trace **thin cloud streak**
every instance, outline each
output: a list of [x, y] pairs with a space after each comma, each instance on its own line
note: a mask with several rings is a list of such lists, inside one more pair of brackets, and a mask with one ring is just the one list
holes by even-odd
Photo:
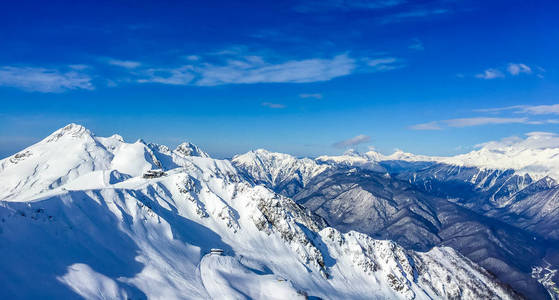
[[344, 54], [328, 59], [310, 59], [289, 61], [284, 63], [274, 64], [267, 63], [261, 58], [243, 60], [231, 61], [225, 66], [208, 65], [198, 69], [201, 78], [196, 85], [209, 86], [224, 84], [278, 83], [301, 83], [327, 81], [334, 78], [349, 75], [355, 68], [355, 60]]
[[26, 91], [48, 93], [59, 93], [71, 90], [77, 90], [81, 89], [88, 90], [93, 90], [92, 78], [88, 75], [75, 70], [75, 66], [69, 71], [63, 71], [56, 69], [51, 69], [36, 67], [21, 67], [5, 66], [0, 68], [0, 86], [11, 87], [17, 88]]
[[393, 70], [405, 67], [405, 64], [402, 63], [400, 59], [393, 57], [381, 57], [383, 58], [367, 59], [366, 61], [367, 65], [372, 68], [373, 71], [377, 71], [380, 72]]
[[128, 69], [133, 69], [138, 67], [141, 66], [141, 63], [139, 62], [127, 60], [123, 60], [112, 59], [108, 60], [108, 64], [121, 67]]
[[282, 109], [286, 107], [284, 104], [274, 103], [268, 102], [264, 102], [260, 104], [262, 105], [262, 106], [274, 109]]
[[389, 8], [397, 6], [408, 2], [404, 0], [391, 0], [371, 1], [353, 0], [355, 1], [335, 0], [312, 0], [310, 1], [305, 1], [295, 6], [294, 10], [300, 13], [329, 12], [327, 11], [343, 11], [366, 10], [375, 10]]
[[480, 117], [476, 117], [472, 118], [463, 118], [453, 119], [441, 121], [450, 127], [467, 127], [484, 125], [497, 124], [506, 124], [517, 123], [530, 124], [527, 118], [502, 118]]
[[304, 94], [299, 94], [299, 97], [305, 99], [311, 98], [316, 99], [322, 99], [323, 97], [323, 95], [319, 93], [315, 93], [311, 94], [303, 93]]
[[407, 127], [412, 130], [441, 130], [447, 127], [460, 128], [478, 126], [488, 125], [511, 124], [524, 124], [533, 125], [550, 124], [554, 124], [559, 121], [559, 120], [545, 120], [541, 121], [537, 120], [531, 120], [526, 117], [512, 118], [488, 117], [474, 117], [470, 118], [460, 118], [437, 121], [433, 121], [426, 123], [417, 124]]
[[417, 124], [410, 126], [409, 128], [413, 130], [442, 130], [442, 129], [439, 124], [435, 121], [432, 121], [432, 122]]
[[268, 63], [260, 56], [246, 56], [228, 60], [224, 65], [218, 65], [201, 62], [197, 64], [183, 66], [176, 68], [152, 68], [143, 71], [143, 78], [139, 79], [140, 83], [152, 82], [168, 84], [183, 85], [212, 86], [230, 84], [282, 83], [302, 83], [326, 81], [351, 74], [356, 67], [355, 60], [343, 53], [330, 59], [321, 59], [317, 58], [300, 60], [294, 60], [276, 64]]
[[392, 23], [396, 23], [413, 20], [429, 17], [433, 17], [433, 16], [446, 14], [451, 12], [450, 10], [443, 8], [435, 8], [431, 9], [425, 8], [421, 8], [413, 10], [393, 14], [383, 18], [381, 23], [386, 24]]
[[550, 105], [519, 105], [503, 107], [492, 108], [480, 109], [474, 110], [478, 112], [483, 112], [496, 113], [506, 111], [510, 111], [517, 114], [541, 115], [550, 114], [559, 114], [559, 104], [554, 104]]
[[354, 146], [361, 144], [370, 142], [371, 140], [370, 136], [362, 134], [352, 138], [334, 143], [332, 147], [340, 148], [344, 148]]
[[417, 39], [413, 39], [413, 43], [407, 47], [409, 48], [409, 49], [418, 51], [422, 51], [424, 50], [424, 46], [421, 40]]

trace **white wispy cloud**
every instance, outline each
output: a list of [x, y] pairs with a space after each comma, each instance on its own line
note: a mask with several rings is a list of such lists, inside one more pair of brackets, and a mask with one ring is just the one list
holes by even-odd
[[385, 16], [382, 20], [382, 23], [386, 24], [391, 23], [395, 23], [424, 18], [429, 17], [433, 17], [433, 16], [446, 14], [451, 12], [451, 10], [444, 8], [420, 8], [401, 12]]
[[302, 13], [322, 12], [329, 11], [342, 11], [365, 10], [373, 10], [389, 8], [408, 2], [405, 0], [378, 0], [374, 1], [362, 0], [355, 0], [351, 1], [341, 0], [308, 0], [306, 1], [302, 1], [294, 7], [295, 11]]
[[559, 114], [559, 104], [554, 104], [552, 105], [527, 105], [519, 107], [519, 113], [524, 113], [536, 115], [555, 114]]
[[278, 109], [282, 109], [286, 107], [284, 104], [275, 103], [267, 102], [262, 102], [261, 105], [269, 108]]
[[191, 83], [195, 77], [193, 67], [189, 65], [176, 68], [152, 68], [146, 69], [141, 71], [141, 78], [137, 80], [140, 83], [157, 83], [175, 85], [186, 85]]
[[483, 116], [467, 118], [462, 118], [450, 119], [412, 125], [409, 128], [413, 130], [438, 130], [447, 127], [465, 127], [500, 124], [524, 124], [531, 125], [554, 124], [559, 124], [559, 119], [533, 119], [537, 116], [544, 115], [559, 115], [559, 104], [551, 104], [549, 105], [517, 105], [501, 107], [477, 109], [473, 111], [480, 113], [503, 114], [507, 113], [508, 117], [489, 117]]
[[344, 148], [354, 146], [365, 143], [370, 142], [371, 138], [367, 135], [362, 134], [351, 138], [341, 141], [334, 143], [333, 146], [337, 148]]
[[532, 71], [530, 67], [524, 64], [520, 63], [509, 63], [508, 67], [507, 65], [507, 70], [511, 75], [515, 76], [520, 74], [523, 73], [529, 74], [533, 72]]
[[344, 53], [330, 58], [315, 58], [273, 63], [267, 62], [262, 56], [236, 56], [229, 58], [222, 64], [208, 63], [201, 61], [195, 63], [174, 68], [151, 68], [141, 71], [141, 77], [137, 82], [153, 82], [169, 84], [184, 85], [212, 86], [228, 84], [282, 83], [301, 83], [325, 81], [351, 74], [356, 67], [356, 61]]
[[189, 56], [185, 56], [185, 60], [186, 59], [190, 61], [196, 61], [200, 60], [200, 57], [196, 55], [187, 55]]
[[309, 98], [318, 99], [322, 99], [323, 97], [323, 95], [319, 93], [301, 93], [303, 94], [299, 94], [299, 97], [304, 99]]
[[518, 114], [540, 115], [553, 114], [559, 114], [559, 104], [553, 104], [549, 105], [518, 105], [502, 107], [493, 108], [477, 109], [474, 111], [483, 112], [491, 112], [495, 113], [499, 112], [508, 111]]
[[470, 118], [462, 118], [450, 119], [438, 121], [433, 121], [426, 123], [417, 124], [409, 126], [409, 129], [416, 130], [439, 130], [450, 127], [459, 128], [478, 126], [487, 125], [510, 124], [525, 124], [530, 125], [553, 124], [559, 121], [559, 120], [531, 120], [526, 117], [511, 118], [491, 117], [472, 117]]
[[[276, 55], [265, 49], [251, 51], [245, 47], [235, 46], [224, 50], [208, 52], [198, 55], [180, 56], [182, 65], [172, 66], [154, 66], [147, 63], [107, 60], [110, 63], [129, 69], [127, 81], [143, 83], [156, 83], [176, 85], [213, 86], [232, 84], [287, 83], [305, 83], [327, 81], [358, 72], [362, 73], [388, 71], [405, 67], [403, 60], [399, 58], [387, 56], [375, 57], [352, 57], [346, 53], [335, 55], [330, 57], [289, 59]], [[319, 98], [316, 94], [308, 98]], [[256, 53], [259, 55], [247, 55], [247, 53]]]
[[451, 13], [458, 8], [456, 5], [449, 5], [449, 1], [443, 0], [421, 1], [397, 0], [304, 0], [299, 2], [294, 6], [294, 10], [300, 13], [312, 14], [313, 13], [341, 13], [353, 11], [378, 11], [379, 13], [375, 15], [375, 19], [382, 24], [387, 24], [431, 18], [437, 15], [441, 15]]
[[207, 65], [202, 67], [197, 70], [202, 78], [196, 84], [208, 86], [233, 83], [238, 84], [263, 83], [300, 83], [326, 81], [338, 77], [349, 75], [355, 68], [355, 60], [344, 54], [328, 59], [320, 59], [316, 58], [310, 59], [288, 61], [283, 63], [273, 64], [265, 62], [263, 58], [259, 57], [248, 57], [243, 60], [231, 60], [225, 66]]
[[489, 80], [490, 79], [502, 78], [505, 77], [503, 73], [499, 70], [498, 69], [490, 68], [491, 69], [487, 69], [482, 73], [476, 74], [475, 77], [477, 78]]
[[69, 68], [75, 70], [80, 71], [85, 70], [91, 67], [89, 65], [81, 64], [74, 64], [72, 65], [68, 65]]
[[471, 118], [462, 118], [452, 119], [441, 121], [450, 127], [467, 127], [484, 125], [495, 124], [502, 124], [521, 123], [528, 124], [532, 123], [526, 118], [509, 118], [487, 117], [475, 117]]
[[133, 69], [138, 67], [141, 66], [141, 63], [136, 61], [125, 60], [109, 59], [107, 62], [111, 65], [117, 66], [129, 69]]
[[476, 78], [485, 79], [490, 79], [503, 78], [507, 76], [507, 74], [513, 76], [517, 76], [523, 74], [534, 74], [540, 78], [543, 78], [544, 69], [540, 67], [535, 66], [536, 72], [533, 72], [532, 67], [522, 63], [508, 63], [505, 67], [491, 68], [487, 69], [481, 73], [475, 75]]
[[438, 123], [439, 122], [433, 121], [431, 122], [423, 123], [410, 126], [409, 128], [413, 130], [440, 130], [442, 129]]
[[35, 67], [23, 67], [5, 66], [0, 68], [0, 86], [12, 87], [28, 91], [50, 93], [58, 93], [70, 90], [84, 89], [89, 90], [93, 90], [92, 78], [87, 74], [79, 72], [71, 67], [70, 70], [62, 71], [63, 70]]
[[367, 61], [367, 65], [373, 69], [375, 71], [386, 71], [393, 70], [405, 67], [405, 65], [400, 59], [393, 57], [383, 57], [381, 58], [369, 59], [365, 60]]

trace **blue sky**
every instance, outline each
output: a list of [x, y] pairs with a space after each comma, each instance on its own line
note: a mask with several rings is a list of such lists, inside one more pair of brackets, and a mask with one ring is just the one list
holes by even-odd
[[340, 153], [352, 146], [364, 151], [371, 146], [387, 154], [398, 148], [419, 154], [448, 155], [466, 152], [483, 142], [536, 131], [559, 132], [559, 19], [559, 3], [555, 1], [486, 1], [446, 0], [420, 1], [400, 0], [358, 1], [326, 0], [322, 1], [189, 1], [185, 2], [125, 1], [19, 1], [5, 4], [0, 14], [0, 158], [13, 154], [70, 122], [81, 123], [102, 137], [118, 132], [128, 141], [142, 139], [172, 146], [186, 140], [197, 144], [216, 157], [226, 157], [253, 149], [260, 148], [306, 156]]

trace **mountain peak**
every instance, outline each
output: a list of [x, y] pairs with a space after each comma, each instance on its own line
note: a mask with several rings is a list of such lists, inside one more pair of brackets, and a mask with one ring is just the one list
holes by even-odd
[[55, 131], [51, 134], [44, 140], [47, 142], [51, 142], [56, 141], [63, 137], [79, 138], [85, 136], [93, 136], [92, 132], [83, 126], [75, 123], [71, 123]]
[[189, 142], [184, 142], [177, 146], [178, 147], [174, 150], [182, 155], [189, 156], [194, 156], [205, 157], [207, 158], [211, 156], [202, 150], [197, 146]]

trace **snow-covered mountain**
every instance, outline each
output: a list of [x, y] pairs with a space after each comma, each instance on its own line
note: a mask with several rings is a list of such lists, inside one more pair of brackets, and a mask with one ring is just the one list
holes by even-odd
[[272, 152], [262, 149], [248, 152], [244, 154], [233, 157], [232, 162], [246, 177], [253, 180], [256, 184], [263, 184], [267, 186], [273, 186], [276, 191], [280, 191], [282, 195], [292, 196], [308, 183], [309, 180], [330, 169], [328, 165], [320, 164], [313, 160], [308, 158], [299, 159], [288, 154]]
[[[399, 151], [387, 156], [373, 151], [361, 154], [351, 150], [340, 156], [321, 156], [314, 160], [318, 166], [327, 166], [327, 170], [302, 180], [289, 182], [298, 188], [289, 192], [269, 180], [257, 181], [277, 192], [291, 197], [305, 207], [325, 218], [330, 225], [344, 232], [354, 230], [367, 234], [372, 237], [395, 240], [407, 248], [423, 250], [439, 245], [450, 246], [486, 268], [529, 298], [553, 297], [559, 299], [559, 230], [559, 186], [554, 178], [554, 170], [559, 168], [555, 154], [559, 148], [559, 144], [552, 134], [532, 133], [525, 139], [513, 139], [484, 145], [481, 149], [456, 157], [433, 157], [419, 156]], [[268, 170], [261, 168], [245, 168], [254, 164], [249, 161], [240, 164], [233, 162], [247, 178], [266, 178]], [[533, 275], [535, 270], [549, 269], [546, 292]], [[274, 162], [275, 165], [287, 164], [292, 174], [296, 174], [299, 163], [293, 156], [283, 162]], [[272, 165], [261, 156], [257, 165]], [[284, 154], [273, 153], [268, 155], [281, 158]]]
[[187, 156], [209, 157], [209, 155], [190, 143], [183, 143], [172, 151], [168, 147], [152, 144], [146, 144], [142, 139], [134, 143], [125, 143], [120, 135], [115, 135], [108, 137], [97, 137], [84, 127], [76, 124], [70, 124], [53, 133], [38, 143], [10, 157], [0, 161], [0, 176], [3, 180], [0, 189], [0, 199], [14, 201], [59, 188], [63, 186], [81, 189], [93, 188], [116, 183], [123, 180], [142, 175], [148, 170], [165, 168], [169, 169], [178, 167]]
[[479, 167], [490, 169], [513, 169], [520, 175], [529, 174], [534, 178], [538, 179], [549, 176], [557, 180], [559, 179], [559, 136], [553, 133], [541, 132], [533, 132], [528, 134], [525, 139], [516, 137], [482, 144], [480, 149], [469, 153], [452, 157], [446, 158], [440, 161], [449, 164]]
[[[288, 198], [247, 180], [230, 161], [213, 159], [192, 144], [183, 144], [176, 149], [143, 142], [127, 143], [117, 135], [107, 138], [97, 137], [80, 125], [70, 124], [38, 143], [0, 162], [1, 191], [0, 196], [0, 299], [33, 298], [148, 299], [290, 299], [310, 297], [329, 299], [429, 299], [438, 298], [447, 299], [514, 298], [518, 296], [489, 273], [450, 248], [437, 246], [427, 252], [408, 251], [392, 241], [375, 239], [355, 231], [341, 232], [328, 226], [323, 220]], [[323, 167], [304, 161], [305, 172], [289, 171], [269, 178], [297, 178], [304, 181], [307, 176], [324, 172]], [[210, 254], [212, 248], [223, 249], [224, 255]]]
[[316, 158], [316, 161], [330, 164], [343, 165], [350, 167], [360, 167], [380, 171], [384, 169], [378, 163], [384, 161], [397, 161], [420, 162], [435, 162], [445, 159], [442, 157], [438, 157], [421, 155], [417, 155], [399, 150], [397, 150], [388, 156], [374, 150], [371, 150], [364, 153], [360, 153], [352, 149], [346, 151], [343, 155], [335, 156], [320, 156]]
[[383, 161], [429, 162], [433, 162], [464, 167], [475, 167], [490, 170], [514, 170], [518, 176], [528, 174], [535, 179], [540, 179], [547, 176], [559, 181], [559, 135], [547, 132], [532, 132], [526, 134], [526, 138], [512, 137], [498, 141], [494, 141], [478, 145], [479, 149], [463, 154], [449, 157], [418, 155], [397, 150], [393, 154], [385, 155], [372, 150], [362, 154], [351, 150], [340, 156], [319, 156], [316, 161], [357, 166], [370, 166]]

